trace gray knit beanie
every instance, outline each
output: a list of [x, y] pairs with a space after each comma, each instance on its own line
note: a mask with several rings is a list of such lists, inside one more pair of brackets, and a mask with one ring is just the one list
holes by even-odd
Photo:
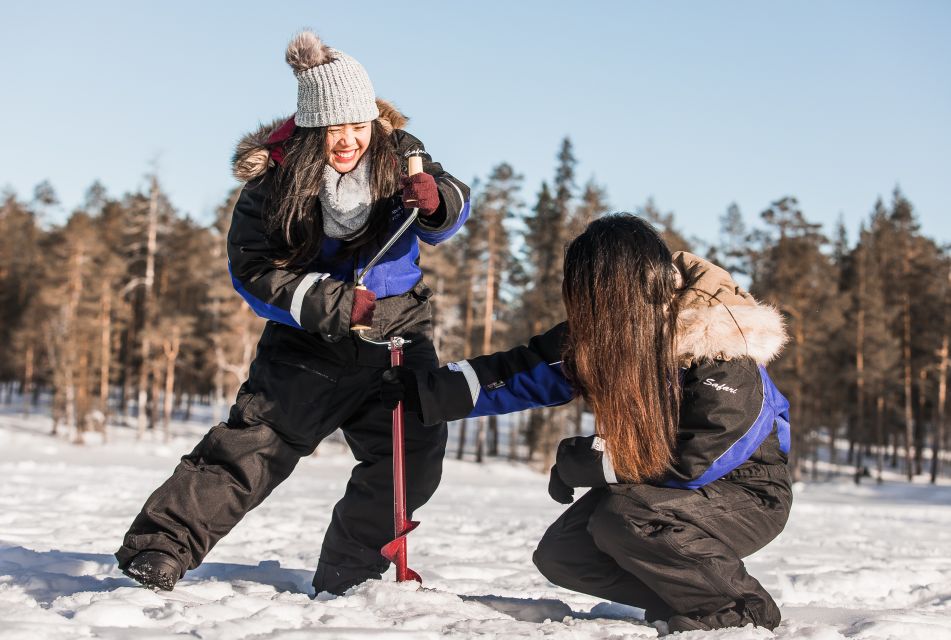
[[379, 115], [373, 88], [366, 70], [353, 58], [339, 51], [329, 48], [312, 31], [303, 31], [289, 43], [286, 54], [286, 60], [293, 70], [298, 81], [298, 107], [294, 124], [303, 127], [317, 127], [369, 121], [376, 119]]

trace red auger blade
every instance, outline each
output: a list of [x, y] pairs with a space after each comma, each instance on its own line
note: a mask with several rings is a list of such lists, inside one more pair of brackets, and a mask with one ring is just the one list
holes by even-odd
[[381, 555], [388, 560], [395, 563], [399, 563], [400, 556], [405, 540], [405, 536], [401, 536], [389, 542], [381, 548]]
[[396, 578], [398, 582], [402, 582], [413, 580], [422, 584], [421, 577], [414, 571], [407, 566], [407, 541], [406, 534], [413, 530], [419, 524], [415, 522], [410, 522], [404, 534], [387, 543], [381, 550], [381, 554], [388, 560], [394, 563], [396, 568]]

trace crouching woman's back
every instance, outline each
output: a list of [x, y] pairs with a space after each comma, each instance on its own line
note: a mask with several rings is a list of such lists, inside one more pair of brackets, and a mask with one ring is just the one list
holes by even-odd
[[563, 295], [568, 320], [519, 348], [456, 363], [435, 372], [418, 372], [410, 385], [418, 388], [418, 402], [424, 423], [562, 404], [582, 395], [594, 413], [597, 435], [562, 440], [551, 475], [549, 492], [558, 502], [572, 503], [576, 487], [593, 487], [549, 527], [533, 557], [542, 574], [559, 586], [646, 609], [647, 621], [664, 621], [671, 632], [752, 625], [773, 629], [780, 623], [780, 611], [769, 594], [747, 571], [742, 560], [775, 538], [785, 526], [792, 499], [786, 464], [790, 441], [788, 403], [776, 388], [764, 367], [780, 353], [786, 338], [780, 313], [744, 292], [723, 269], [689, 253], [672, 254], [653, 228], [635, 216], [613, 215], [595, 221], [568, 247], [564, 265]]

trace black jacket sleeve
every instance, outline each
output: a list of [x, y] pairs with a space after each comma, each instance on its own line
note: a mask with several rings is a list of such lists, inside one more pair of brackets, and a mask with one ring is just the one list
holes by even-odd
[[335, 338], [348, 334], [353, 300], [353, 283], [346, 283], [330, 278], [328, 273], [300, 273], [276, 267], [271, 260], [281, 253], [283, 246], [281, 240], [267, 233], [263, 217], [265, 195], [271, 173], [244, 186], [234, 209], [227, 244], [230, 271], [234, 287], [259, 316], [291, 326]]
[[561, 348], [567, 324], [561, 323], [543, 334], [534, 337], [525, 345], [506, 351], [452, 363], [437, 370], [416, 372], [423, 422], [429, 424], [469, 417], [504, 414], [537, 407], [565, 404], [574, 398], [574, 393], [561, 370]]

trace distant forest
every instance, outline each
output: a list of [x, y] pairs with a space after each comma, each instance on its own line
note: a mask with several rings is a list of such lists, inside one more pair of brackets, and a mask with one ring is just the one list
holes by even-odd
[[[151, 175], [144, 191], [114, 197], [98, 182], [89, 187], [83, 204], [61, 225], [43, 224], [45, 212], [59, 203], [53, 187], [44, 181], [28, 200], [6, 191], [0, 207], [0, 404], [21, 403], [24, 413], [51, 406], [51, 432], [68, 429], [77, 443], [88, 431], [122, 423], [145, 432], [166, 429], [172, 417], [187, 417], [194, 403], [227, 404], [247, 374], [263, 324], [232, 289], [224, 243], [238, 186], [206, 226], [180, 214], [162, 191], [159, 176]], [[840, 223], [830, 231], [810, 221], [793, 196], [778, 197], [749, 227], [735, 204], [722, 213], [719, 241], [707, 244], [678, 230], [673, 213], [662, 213], [651, 200], [635, 211], [661, 230], [671, 249], [697, 252], [739, 276], [757, 298], [775, 305], [785, 317], [791, 341], [770, 372], [791, 403], [793, 434], [792, 464], [796, 477], [819, 476], [818, 457], [852, 467], [856, 482], [892, 467], [908, 477], [947, 475], [949, 438], [946, 426], [951, 272], [948, 248], [922, 234], [909, 198], [896, 188], [889, 202], [871, 200], [869, 217], [852, 234]], [[555, 175], [525, 203], [521, 177], [511, 165], [501, 163], [473, 187], [472, 214], [463, 231], [442, 246], [422, 248], [421, 264], [434, 291], [435, 342], [443, 362], [515, 346], [564, 319], [560, 285], [564, 246], [593, 219], [612, 210], [605, 187], [592, 182], [577, 186], [572, 144], [565, 138], [557, 155]], [[502, 434], [495, 419], [464, 421], [462, 442], [474, 443], [476, 457], [505, 456], [549, 465], [557, 439], [581, 429], [583, 406], [579, 401], [568, 407], [525, 412]]]

